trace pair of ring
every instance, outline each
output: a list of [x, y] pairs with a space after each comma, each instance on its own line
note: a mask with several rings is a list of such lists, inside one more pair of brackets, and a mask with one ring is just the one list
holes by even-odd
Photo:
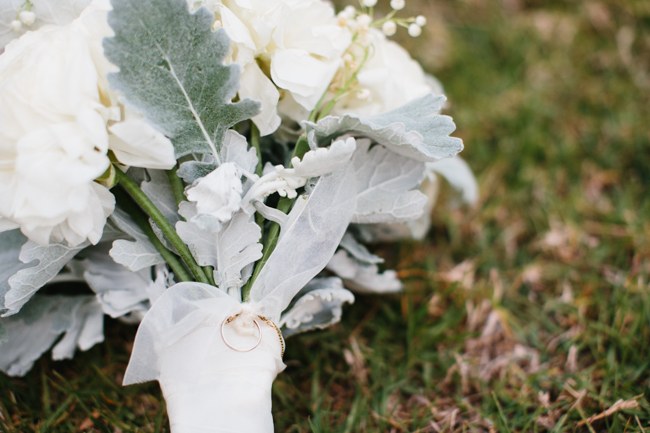
[[283, 357], [285, 349], [285, 343], [281, 332], [277, 325], [271, 320], [261, 315], [257, 315], [253, 320], [255, 326], [257, 331], [257, 339], [253, 346], [243, 348], [237, 347], [227, 340], [224, 331], [225, 326], [233, 321], [242, 314], [238, 313], [228, 317], [221, 323], [220, 330], [221, 337], [227, 347], [238, 352], [250, 352], [260, 345], [262, 338], [262, 331], [258, 319], [273, 328], [278, 336], [281, 347], [281, 357]]

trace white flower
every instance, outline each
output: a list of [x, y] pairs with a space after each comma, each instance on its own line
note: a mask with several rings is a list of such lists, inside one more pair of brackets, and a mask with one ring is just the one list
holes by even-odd
[[[24, 32], [34, 30], [44, 25], [66, 25], [78, 17], [82, 10], [87, 7], [91, 0], [30, 0], [31, 6], [30, 11], [23, 10], [27, 2], [23, 0], [2, 0], [0, 8], [0, 51], [12, 40], [22, 35]], [[13, 31], [2, 31], [7, 27], [11, 28]], [[33, 14], [33, 22], [32, 19], [31, 14]]]
[[420, 36], [422, 32], [422, 28], [417, 24], [413, 23], [408, 26], [408, 34], [412, 37], [416, 37]]
[[140, 116], [119, 105], [118, 96], [109, 92], [106, 74], [115, 68], [103, 57], [102, 38], [111, 34], [105, 17], [110, 7], [107, 0], [96, 0], [84, 10], [80, 17], [66, 25], [42, 27], [9, 43], [0, 57], [0, 203], [0, 230], [20, 228], [26, 236], [38, 243], [65, 242], [73, 246], [85, 241], [98, 242], [107, 217], [113, 210], [115, 200], [108, 190], [93, 181], [109, 168], [108, 149], [112, 150], [121, 163], [152, 168], [169, 168], [175, 163], [172, 144], [167, 139], [144, 122]]
[[201, 228], [207, 228], [205, 222], [214, 218], [216, 224], [222, 224], [230, 220], [235, 212], [240, 209], [242, 189], [241, 174], [239, 169], [234, 163], [228, 162], [222, 164], [216, 169], [206, 176], [198, 180], [197, 183], [186, 190], [186, 194], [189, 201], [195, 203], [197, 212], [196, 217], [192, 218], [193, 222], [197, 223]]
[[418, 15], [415, 19], [415, 24], [416, 24], [421, 27], [423, 27], [427, 24], [427, 20], [425, 16], [421, 15]]
[[376, 6], [377, 2], [377, 0], [363, 0], [362, 2], [363, 6], [370, 8]]
[[252, 119], [263, 136], [274, 132], [280, 124], [280, 115], [291, 115], [279, 108], [281, 94], [306, 112], [312, 110], [329, 85], [342, 62], [342, 56], [351, 41], [351, 34], [348, 28], [339, 24], [331, 4], [322, 0], [205, 0], [201, 2], [188, 0], [193, 7], [202, 5], [213, 11], [232, 42], [230, 60], [242, 67], [239, 96], [261, 101], [261, 113]]
[[385, 22], [382, 26], [382, 32], [387, 36], [392, 36], [396, 33], [397, 27], [396, 23], [394, 21], [390, 20]]
[[369, 58], [358, 74], [358, 86], [363, 92], [351, 92], [338, 103], [332, 114], [352, 113], [362, 115], [370, 115], [383, 113], [397, 108], [412, 100], [432, 92], [440, 92], [439, 87], [424, 72], [421, 66], [412, 58], [406, 50], [395, 42], [390, 40], [379, 30], [371, 29], [368, 34], [371, 46]]
[[97, 91], [97, 74], [86, 43], [78, 28], [72, 27], [49, 27], [28, 33], [9, 44], [0, 59], [0, 175], [0, 220], [4, 220], [2, 226], [20, 227], [24, 234], [40, 244], [65, 241], [74, 246], [86, 240], [96, 243], [101, 235], [103, 226], [114, 205], [113, 196], [105, 189], [92, 181], [108, 169], [108, 135], [105, 127], [104, 110]]
[[398, 10], [402, 10], [405, 6], [405, 0], [391, 0], [390, 5], [392, 9], [398, 11]]
[[19, 18], [22, 23], [27, 26], [29, 26], [33, 25], [36, 19], [36, 14], [32, 11], [24, 10], [19, 13]]

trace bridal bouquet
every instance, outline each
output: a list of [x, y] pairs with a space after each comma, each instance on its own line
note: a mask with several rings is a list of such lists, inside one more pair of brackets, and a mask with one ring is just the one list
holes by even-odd
[[[165, 396], [172, 432], [272, 432], [271, 385], [283, 368], [284, 338], [305, 331], [324, 328], [340, 320], [343, 305], [354, 301], [353, 292], [398, 292], [402, 287], [394, 271], [380, 270], [381, 258], [368, 251], [369, 243], [425, 235], [440, 173], [470, 202], [476, 197], [476, 183], [466, 165], [455, 156], [463, 148], [461, 140], [449, 136], [456, 128], [450, 117], [439, 114], [446, 101], [436, 80], [426, 75], [404, 49], [388, 38], [400, 28], [417, 37], [427, 19], [399, 17], [405, 1], [391, 0], [389, 14], [378, 18], [373, 0], [337, 12], [324, 0], [4, 0], [0, 1], [0, 369], [10, 375], [22, 375], [51, 347], [53, 359], [65, 359], [102, 341], [104, 315], [139, 324], [124, 384], [158, 380]], [[84, 294], [51, 294], [48, 286], [83, 282], [91, 291]]]

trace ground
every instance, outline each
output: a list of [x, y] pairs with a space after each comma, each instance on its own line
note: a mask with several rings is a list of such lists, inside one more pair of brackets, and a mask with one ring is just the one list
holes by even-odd
[[[359, 296], [354, 306], [346, 309], [343, 322], [329, 330], [291, 338], [285, 358], [288, 368], [274, 383], [274, 409], [277, 432], [650, 432], [650, 234], [650, 3], [644, 0], [560, 1], [489, 0], [421, 1], [407, 1], [407, 12], [426, 15], [430, 25], [420, 39], [401, 38], [423, 65], [443, 82], [451, 104], [446, 112], [453, 116], [466, 146], [463, 155], [478, 176], [481, 196], [476, 208], [450, 207], [453, 195], [444, 193], [426, 242], [378, 247], [405, 282], [404, 294], [387, 297]], [[167, 432], [166, 417], [157, 384], [122, 388], [120, 384], [135, 328], [107, 321], [107, 342], [67, 362], [39, 361], [27, 378], [12, 379], [0, 375], [0, 432]]]

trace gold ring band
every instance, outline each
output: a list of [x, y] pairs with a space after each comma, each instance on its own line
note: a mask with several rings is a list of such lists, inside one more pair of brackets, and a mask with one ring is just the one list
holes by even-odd
[[255, 344], [249, 348], [239, 348], [231, 344], [226, 338], [224, 333], [224, 329], [225, 325], [230, 323], [236, 319], [240, 314], [240, 313], [233, 315], [226, 318], [222, 323], [220, 329], [220, 333], [223, 340], [227, 347], [238, 352], [249, 352], [253, 350], [258, 347], [261, 342], [262, 338], [262, 333], [261, 328], [257, 320], [253, 319], [253, 322], [257, 330], [258, 337]]
[[[262, 338], [262, 331], [260, 325], [256, 319], [252, 319], [257, 330], [258, 338], [254, 345], [248, 348], [239, 348], [230, 343], [225, 336], [224, 330], [224, 326], [234, 321], [242, 313], [238, 313], [228, 317], [221, 323], [220, 330], [221, 337], [227, 347], [238, 352], [250, 352], [260, 345]], [[281, 346], [281, 357], [284, 357], [285, 347], [285, 342], [280, 329], [273, 321], [262, 315], [257, 315], [257, 318], [275, 330]]]

